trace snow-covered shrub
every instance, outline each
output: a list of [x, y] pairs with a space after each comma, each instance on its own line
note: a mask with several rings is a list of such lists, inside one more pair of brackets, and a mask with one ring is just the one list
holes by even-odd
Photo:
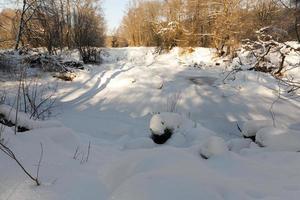
[[[283, 77], [285, 69], [298, 67], [300, 62], [299, 58], [292, 61], [289, 59], [292, 57], [299, 57], [299, 49], [295, 48], [291, 45], [285, 42], [279, 42], [275, 40], [281, 40], [280, 35], [285, 33], [282, 30], [270, 27], [266, 27], [256, 32], [258, 38], [256, 41], [248, 40], [244, 40], [243, 43], [244, 43], [239, 51], [239, 55], [237, 55], [237, 59], [238, 57], [241, 65], [247, 66], [248, 70], [253, 70], [272, 74], [278, 77], [284, 78]], [[274, 32], [273, 36], [270, 32]], [[246, 58], [245, 55], [249, 55]]]
[[190, 119], [186, 116], [177, 113], [167, 112], [156, 114], [152, 117], [150, 121], [150, 125], [151, 137], [154, 142], [158, 144], [163, 144], [165, 143], [172, 146], [179, 147], [186, 147], [200, 144], [208, 137], [216, 135], [214, 132], [206, 128], [202, 125]]
[[213, 156], [220, 155], [228, 151], [228, 148], [225, 142], [222, 138], [215, 136], [211, 136], [204, 141], [200, 147], [200, 155], [205, 159], [207, 159]]
[[262, 129], [257, 132], [256, 139], [256, 143], [263, 147], [268, 147], [275, 150], [296, 151], [300, 151], [300, 131], [293, 130], [289, 129], [281, 129], [272, 127], [268, 127]]
[[39, 68], [47, 72], [66, 72], [67, 70], [62, 64], [58, 57], [46, 54], [37, 54], [39, 55], [35, 55], [29, 56], [25, 58], [25, 62], [27, 62], [31, 68]]
[[38, 54], [32, 55], [31, 55], [24, 57], [24, 62], [28, 63], [29, 67], [42, 69], [43, 71], [50, 72], [59, 72], [63, 73], [68, 72], [73, 70], [70, 69], [84, 69], [83, 64], [82, 62], [73, 59], [69, 60], [70, 59], [66, 60], [65, 59], [63, 54], [59, 55]]
[[82, 60], [84, 63], [88, 63], [99, 64], [102, 62], [101, 55], [102, 50], [100, 48], [100, 50], [96, 48], [90, 47], [83, 47], [79, 49]]
[[14, 52], [10, 51], [6, 51], [2, 53], [0, 53], [0, 70], [3, 71], [10, 72], [14, 70], [21, 62], [22, 61], [21, 56], [15, 54]]
[[36, 129], [40, 128], [57, 127], [61, 127], [62, 125], [60, 122], [56, 121], [39, 121], [31, 119], [29, 115], [23, 112], [18, 112], [17, 121], [16, 123], [16, 109], [10, 106], [2, 104], [1, 106], [0, 104], [0, 115], [4, 116], [4, 119], [8, 122], [9, 122], [13, 125], [18, 124], [19, 128], [22, 128], [28, 130]]
[[176, 129], [180, 128], [180, 127], [182, 123], [182, 118], [179, 114], [175, 113], [161, 113], [153, 116], [150, 121], [150, 125], [151, 137], [154, 142], [158, 144], [163, 144], [169, 139], [170, 139]]
[[31, 117], [29, 118], [38, 119], [43, 119], [47, 118], [51, 115], [52, 111], [52, 109], [55, 105], [56, 101], [55, 94], [57, 89], [57, 85], [46, 85], [42, 83], [39, 79], [35, 78], [28, 78], [30, 79], [25, 79], [22, 81], [20, 95], [21, 96], [20, 101], [20, 110], [26, 113]]
[[246, 122], [245, 122], [242, 128], [242, 133], [245, 138], [250, 138], [254, 141], [255, 141], [255, 137], [257, 132], [261, 129], [267, 127], [271, 127], [273, 126], [273, 122], [269, 120], [250, 120]]
[[265, 41], [273, 40], [278, 41], [284, 41], [288, 36], [288, 32], [282, 29], [272, 26], [266, 26], [268, 27], [264, 27], [257, 31], [256, 34], [258, 34], [259, 39]]

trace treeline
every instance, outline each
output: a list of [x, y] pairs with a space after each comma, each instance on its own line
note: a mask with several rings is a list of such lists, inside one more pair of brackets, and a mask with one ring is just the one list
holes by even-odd
[[133, 0], [129, 5], [120, 27], [114, 36], [113, 46], [124, 45], [124, 41], [117, 43], [116, 38], [125, 39], [128, 46], [158, 46], [165, 49], [169, 49], [175, 46], [182, 46], [180, 47], [192, 46], [215, 47], [221, 52], [229, 54], [235, 46], [239, 45], [243, 38], [255, 38], [255, 31], [267, 26], [273, 26], [285, 31], [288, 36], [284, 39], [296, 39], [300, 41], [299, 34], [300, 1], [296, 0], [281, 1], [273, 0], [163, 0]]
[[77, 48], [83, 53], [87, 51], [87, 47], [96, 47], [103, 46], [105, 42], [105, 23], [100, 0], [22, 0], [18, 10], [5, 10], [0, 13], [0, 46], [5, 47], [12, 47], [13, 43], [16, 50], [21, 46], [29, 45], [32, 47], [46, 47], [49, 53], [52, 54], [58, 49], [62, 49], [66, 47], [70, 49]]

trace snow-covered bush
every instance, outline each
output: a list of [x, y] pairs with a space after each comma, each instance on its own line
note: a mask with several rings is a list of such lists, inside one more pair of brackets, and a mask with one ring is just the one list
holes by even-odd
[[79, 49], [82, 60], [84, 63], [88, 63], [99, 64], [102, 62], [101, 55], [102, 50], [100, 48], [100, 50], [96, 48], [90, 47], [83, 47]]
[[23, 112], [18, 112], [17, 121], [16, 120], [16, 109], [10, 106], [2, 104], [1, 106], [0, 104], [0, 115], [4, 116], [5, 120], [9, 122], [13, 125], [14, 125], [17, 123], [20, 128], [23, 128], [29, 130], [41, 128], [54, 127], [61, 127], [62, 125], [60, 122], [56, 121], [37, 121], [30, 118], [30, 116]]
[[155, 143], [160, 144], [164, 144], [173, 134], [176, 129], [180, 128], [180, 127], [182, 123], [182, 118], [179, 114], [175, 113], [162, 113], [154, 115], [150, 121], [150, 130], [152, 134], [151, 137]]
[[169, 112], [162, 112], [164, 113], [154, 114], [150, 121], [150, 127], [151, 137], [154, 142], [158, 144], [163, 144], [165, 143], [172, 146], [179, 147], [186, 147], [195, 145], [199, 145], [201, 143], [207, 138], [216, 135], [213, 131], [209, 130], [199, 123], [195, 122], [183, 115], [177, 113]]
[[26, 70], [29, 68], [35, 68], [45, 72], [57, 72], [64, 73], [69, 72], [74, 70], [72, 69], [84, 69], [83, 62], [77, 60], [73, 58], [70, 59], [66, 58], [65, 52], [61, 52], [60, 54], [56, 55], [50, 55], [41, 51], [37, 49], [29, 49], [31, 50], [22, 54], [18, 54], [18, 52], [12, 51], [6, 51], [0, 54], [0, 70], [5, 71], [12, 71], [14, 70], [18, 72], [22, 69]]
[[14, 70], [22, 61], [22, 57], [21, 56], [16, 54], [16, 52], [10, 51], [6, 51], [2, 53], [0, 53], [0, 70], [3, 71], [10, 72]]
[[[299, 58], [297, 59], [290, 60], [290, 58], [294, 57], [299, 57], [299, 48], [296, 48], [292, 45], [287, 42], [279, 42], [275, 40], [282, 40], [278, 39], [285, 33], [282, 30], [270, 27], [266, 27], [256, 32], [258, 40], [254, 41], [248, 40], [244, 40], [244, 43], [239, 51], [238, 57], [241, 65], [244, 65], [248, 67], [248, 70], [253, 70], [272, 74], [278, 77], [283, 78], [284, 72], [287, 71], [286, 69], [298, 67], [300, 62]], [[246, 57], [243, 55], [247, 55]], [[272, 32], [273, 34], [269, 33]]]
[[30, 78], [22, 80], [21, 84], [20, 97], [22, 98], [19, 98], [20, 104], [20, 110], [28, 114], [29, 114], [30, 118], [37, 119], [43, 119], [48, 118], [50, 115], [51, 117], [52, 109], [55, 106], [56, 100], [55, 96], [57, 88], [57, 85], [47, 85], [43, 84], [40, 80], [34, 77], [35, 78]]
[[300, 151], [300, 131], [293, 130], [289, 129], [281, 129], [272, 127], [268, 127], [262, 129], [257, 132], [256, 139], [256, 143], [263, 147], [268, 147], [275, 150], [296, 151]]
[[33, 68], [37, 68], [42, 70], [46, 72], [66, 72], [73, 71], [70, 69], [84, 69], [83, 64], [83, 63], [74, 59], [69, 60], [71, 59], [65, 60], [65, 59], [63, 54], [59, 55], [40, 54], [37, 54], [33, 55], [29, 55], [25, 57], [24, 58], [24, 62], [28, 63], [29, 67]]
[[205, 159], [207, 159], [213, 156], [220, 155], [228, 151], [228, 148], [225, 142], [222, 138], [215, 136], [211, 136], [204, 141], [200, 147], [200, 155]]
[[273, 122], [269, 120], [250, 120], [246, 122], [245, 122], [242, 128], [242, 133], [245, 138], [250, 138], [254, 141], [255, 141], [255, 137], [257, 132], [261, 129], [267, 127], [271, 127], [273, 126]]

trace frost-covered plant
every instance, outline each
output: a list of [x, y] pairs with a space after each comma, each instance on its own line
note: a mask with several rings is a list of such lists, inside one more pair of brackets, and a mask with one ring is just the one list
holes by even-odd
[[181, 94], [181, 92], [178, 92], [173, 94], [167, 98], [167, 110], [165, 111], [170, 112], [176, 112], [177, 110], [178, 105], [182, 97]]
[[39, 78], [32, 78], [28, 80], [24, 79], [21, 84], [21, 91], [22, 95], [21, 100], [21, 106], [22, 104], [21, 110], [30, 115], [30, 118], [35, 119], [44, 119], [50, 116], [52, 112], [52, 109], [55, 105], [56, 100], [55, 95], [57, 89], [57, 85], [53, 86], [45, 85], [41, 83], [38, 79]]

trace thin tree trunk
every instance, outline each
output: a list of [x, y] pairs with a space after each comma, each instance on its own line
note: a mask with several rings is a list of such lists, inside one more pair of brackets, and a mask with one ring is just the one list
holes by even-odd
[[24, 27], [24, 17], [26, 9], [27, 1], [25, 0], [23, 0], [23, 6], [21, 15], [20, 20], [18, 31], [17, 37], [16, 39], [15, 50], [18, 50], [19, 48], [19, 46], [21, 39]]

